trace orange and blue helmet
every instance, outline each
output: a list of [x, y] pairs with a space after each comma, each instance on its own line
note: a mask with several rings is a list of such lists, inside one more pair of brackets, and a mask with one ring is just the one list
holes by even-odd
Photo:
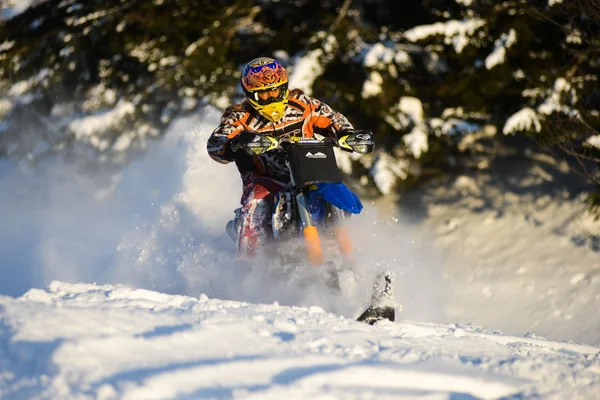
[[[279, 61], [268, 57], [260, 57], [249, 62], [244, 68], [241, 78], [242, 87], [247, 99], [256, 110], [267, 119], [273, 122], [279, 121], [282, 117], [289, 98], [288, 81], [288, 76], [286, 71]], [[258, 95], [262, 92], [266, 92], [275, 91], [279, 89], [279, 94], [263, 99]]]

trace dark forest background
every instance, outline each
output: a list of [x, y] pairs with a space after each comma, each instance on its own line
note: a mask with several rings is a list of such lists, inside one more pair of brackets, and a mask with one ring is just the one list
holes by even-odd
[[[374, 130], [379, 151], [370, 164], [356, 164], [368, 171], [382, 154], [393, 161], [400, 188], [455, 171], [478, 171], [502, 148], [543, 151], [569, 164], [574, 179], [584, 179], [591, 209], [600, 215], [600, 93], [598, 79], [600, 68], [600, 0], [402, 0], [244, 0], [234, 1], [212, 0], [51, 0], [35, 2], [23, 12], [13, 16], [10, 1], [1, 2], [0, 43], [0, 157], [33, 164], [50, 155], [86, 156], [90, 164], [120, 165], [144, 149], [148, 141], [160, 138], [173, 118], [209, 105], [221, 108], [240, 99], [239, 77], [241, 66], [251, 59], [262, 55], [278, 57], [293, 73], [312, 65], [311, 79], [305, 79], [305, 90], [347, 115], [355, 126]], [[76, 123], [79, 118], [115, 113], [114, 122], [83, 133]]]

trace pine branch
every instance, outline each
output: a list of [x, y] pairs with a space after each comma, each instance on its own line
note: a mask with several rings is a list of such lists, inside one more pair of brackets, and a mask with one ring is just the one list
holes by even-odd
[[345, 0], [340, 10], [339, 14], [336, 18], [332, 24], [329, 29], [329, 33], [333, 33], [341, 22], [346, 16], [347, 14], [352, 1], [350, 0]]

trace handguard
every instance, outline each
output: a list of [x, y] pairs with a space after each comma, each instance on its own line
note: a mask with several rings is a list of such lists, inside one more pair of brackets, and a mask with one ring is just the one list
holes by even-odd
[[255, 132], [249, 131], [242, 131], [239, 135], [238, 146], [242, 149], [248, 154], [252, 156], [256, 155], [260, 155], [266, 152], [273, 150], [279, 146], [279, 142], [274, 138], [270, 136], [266, 135], [261, 135]]
[[338, 140], [339, 147], [345, 150], [362, 154], [364, 154], [372, 152], [374, 148], [373, 134], [371, 131], [363, 130], [355, 131], [346, 135], [341, 136]]

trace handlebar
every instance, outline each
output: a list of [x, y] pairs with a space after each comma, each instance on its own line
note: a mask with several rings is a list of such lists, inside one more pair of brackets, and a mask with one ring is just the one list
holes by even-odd
[[322, 139], [313, 138], [307, 139], [300, 137], [287, 137], [277, 138], [267, 135], [262, 135], [257, 132], [244, 131], [248, 133], [240, 137], [240, 147], [244, 149], [249, 155], [260, 155], [278, 148], [291, 144], [331, 144], [344, 150], [364, 154], [372, 151], [374, 146], [372, 138], [372, 132], [368, 131], [355, 131], [343, 136], [336, 140], [326, 137]]

